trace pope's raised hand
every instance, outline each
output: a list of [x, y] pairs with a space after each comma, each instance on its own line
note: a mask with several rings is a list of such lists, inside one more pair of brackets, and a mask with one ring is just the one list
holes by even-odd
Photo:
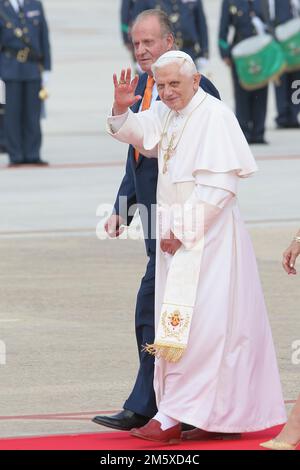
[[142, 98], [140, 95], [135, 96], [135, 92], [139, 77], [135, 76], [133, 80], [131, 80], [131, 70], [129, 67], [125, 72], [124, 68], [121, 72], [119, 81], [116, 74], [113, 75], [114, 91], [114, 97], [113, 114], [116, 115], [124, 114], [128, 109]]

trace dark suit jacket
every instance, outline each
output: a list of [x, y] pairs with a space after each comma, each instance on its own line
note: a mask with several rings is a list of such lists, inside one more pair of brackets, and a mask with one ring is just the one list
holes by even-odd
[[[155, 253], [155, 227], [152, 226], [151, 219], [151, 209], [153, 214], [153, 222], [155, 219], [156, 191], [157, 187], [158, 169], [158, 163], [156, 158], [146, 158], [140, 154], [138, 162], [135, 161], [134, 153], [134, 149], [130, 144], [128, 152], [125, 175], [121, 183], [114, 206], [115, 213], [122, 216], [128, 225], [130, 224], [136, 208], [136, 204], [141, 204], [145, 206], [147, 214], [140, 210], [140, 215], [144, 232], [146, 248], [148, 256]], [[211, 82], [203, 75], [200, 84], [202, 89], [216, 98], [220, 99], [219, 92]], [[143, 96], [145, 90], [147, 78], [147, 74], [143, 74], [140, 78], [135, 94]], [[140, 101], [132, 107], [132, 112], [138, 112], [141, 103]], [[151, 230], [153, 235], [151, 238]]]

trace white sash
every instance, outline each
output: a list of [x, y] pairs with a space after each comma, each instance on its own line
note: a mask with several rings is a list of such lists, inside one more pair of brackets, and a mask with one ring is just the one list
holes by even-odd
[[156, 355], [163, 357], [170, 362], [177, 362], [182, 356], [188, 344], [189, 335], [196, 298], [198, 284], [204, 243], [203, 237], [192, 250], [186, 250], [181, 247], [173, 257], [168, 273], [165, 293], [159, 322], [156, 334], [154, 346]]

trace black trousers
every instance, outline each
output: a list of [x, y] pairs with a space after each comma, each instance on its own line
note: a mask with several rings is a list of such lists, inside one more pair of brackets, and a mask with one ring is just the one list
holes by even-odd
[[154, 302], [155, 280], [155, 254], [151, 254], [146, 270], [146, 272], [141, 282], [140, 288], [137, 297], [135, 317], [136, 338], [140, 363], [138, 372], [132, 392], [124, 404], [123, 408], [151, 418], [156, 414], [157, 410], [154, 390], [153, 386], [154, 368], [154, 357], [146, 352], [142, 352], [142, 348], [146, 343], [151, 344], [154, 342], [155, 333], [154, 320]]
[[267, 86], [261, 89], [253, 91], [248, 91], [242, 88], [239, 83], [236, 69], [233, 65], [232, 72], [234, 88], [235, 105], [236, 111], [236, 116], [247, 140], [250, 142], [254, 140], [261, 140], [264, 138], [267, 107], [267, 100], [268, 88]]
[[0, 151], [4, 151], [2, 150], [6, 149], [5, 135], [4, 126], [4, 119], [5, 107], [4, 105], [0, 103]]
[[41, 115], [41, 101], [39, 98], [39, 92], [41, 88], [41, 80], [23, 81], [17, 81], [9, 80], [5, 81], [6, 89], [6, 102], [4, 122], [6, 143], [11, 163], [24, 163], [37, 162], [40, 158], [40, 151], [42, 138], [41, 133], [40, 121]]
[[275, 89], [277, 110], [278, 114], [276, 118], [276, 121], [279, 126], [292, 125], [298, 124], [298, 120], [297, 117], [300, 112], [300, 104], [294, 103], [292, 98], [297, 88], [293, 88], [293, 83], [298, 82], [298, 88], [300, 85], [300, 71], [295, 71], [297, 72], [287, 73], [282, 75], [279, 80], [279, 84], [275, 85]]

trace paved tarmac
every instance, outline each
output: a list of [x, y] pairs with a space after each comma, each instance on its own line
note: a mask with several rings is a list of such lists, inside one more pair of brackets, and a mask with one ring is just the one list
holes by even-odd
[[[96, 226], [101, 235], [103, 220], [100, 216], [114, 200], [114, 196], [124, 170], [126, 148], [105, 135], [105, 118], [112, 101], [111, 74], [129, 63], [129, 57], [121, 43], [118, 14], [119, 2], [115, 0], [43, 0], [50, 25], [54, 59], [54, 68], [50, 84], [51, 97], [47, 105], [47, 119], [43, 122], [44, 134], [43, 158], [52, 163], [48, 169], [6, 169], [7, 157], [0, 155], [0, 433], [0, 437], [102, 431], [107, 430], [90, 422], [90, 418], [97, 412], [119, 410], [130, 391], [135, 375], [137, 359], [133, 327], [135, 296], [146, 261], [142, 242], [129, 240], [99, 240], [96, 236]], [[269, 105], [267, 138], [271, 145], [252, 147], [260, 168], [258, 175], [241, 183], [240, 204], [254, 243], [277, 351], [285, 399], [289, 402], [295, 400], [299, 390], [300, 353], [299, 278], [286, 276], [280, 265], [281, 254], [299, 226], [300, 155], [298, 131], [275, 131], [274, 126], [274, 106], [272, 89]], [[219, 59], [216, 46], [220, 0], [204, 0], [211, 36], [212, 59], [209, 71], [225, 102], [233, 106], [229, 72]]]

